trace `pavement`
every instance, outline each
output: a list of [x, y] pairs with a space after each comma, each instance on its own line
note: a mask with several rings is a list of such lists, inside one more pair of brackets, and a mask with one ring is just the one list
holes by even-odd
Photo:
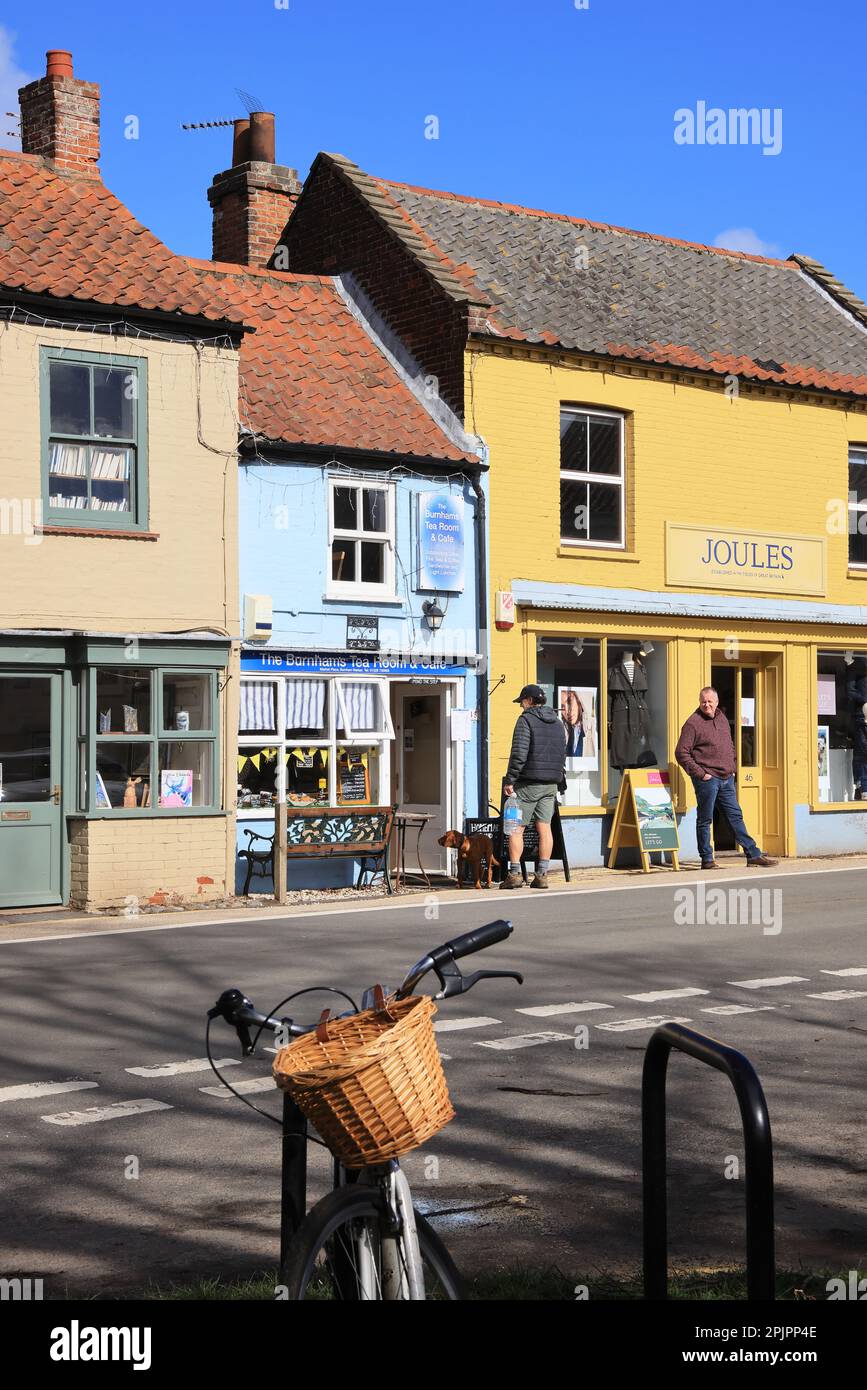
[[[863, 1116], [867, 1014], [867, 942], [864, 930], [867, 860], [785, 864], [774, 870], [591, 875], [542, 893], [447, 890], [350, 905], [169, 913], [142, 921], [33, 913], [26, 924], [0, 925], [0, 963], [7, 1001], [0, 1024], [0, 1148], [6, 1180], [0, 1206], [0, 1274], [44, 1277], [47, 1298], [70, 1289], [104, 1293], [204, 1274], [237, 1274], [274, 1267], [278, 1241], [279, 1129], [221, 1091], [204, 1058], [204, 1012], [224, 987], [237, 984], [263, 1008], [310, 984], [334, 984], [357, 995], [376, 978], [393, 985], [427, 948], [497, 916], [511, 917], [516, 931], [473, 966], [522, 970], [526, 982], [482, 981], [468, 997], [442, 1002], [436, 1024], [457, 1119], [404, 1163], [419, 1205], [428, 1211], [465, 1269], [552, 1263], [585, 1277], [636, 1269], [641, 1260], [640, 1083], [644, 1049], [658, 1021], [675, 1018], [745, 1051], [765, 1087], [774, 1138], [778, 1262], [789, 1267], [849, 1269], [867, 1266], [867, 1145]], [[670, 1240], [673, 1264], [714, 1267], [743, 1262], [744, 1159], [737, 1106], [726, 1078], [681, 1055], [669, 1065]], [[249, 1082], [247, 1100], [278, 1115], [268, 1053], [241, 1062], [234, 1035], [218, 1022], [211, 1039], [232, 1083]], [[325, 1189], [324, 1154], [311, 1149], [311, 1198]], [[315, 1018], [327, 998], [297, 1004], [297, 1018]]]

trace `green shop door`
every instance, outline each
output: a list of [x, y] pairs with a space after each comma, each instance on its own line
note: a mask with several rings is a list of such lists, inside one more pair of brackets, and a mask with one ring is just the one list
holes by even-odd
[[0, 908], [61, 903], [60, 722], [61, 676], [1, 673], [0, 678]]

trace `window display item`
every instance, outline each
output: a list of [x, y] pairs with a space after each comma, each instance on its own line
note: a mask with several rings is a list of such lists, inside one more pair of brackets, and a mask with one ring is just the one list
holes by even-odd
[[165, 769], [160, 772], [160, 805], [166, 807], [191, 807], [193, 791], [193, 769]]
[[190, 718], [189, 711], [180, 708], [176, 713], [175, 718], [175, 729], [178, 731], [189, 731], [190, 725]]
[[137, 801], [135, 787], [142, 781], [141, 777], [132, 778], [134, 777], [128, 777], [123, 797], [123, 807], [128, 809], [137, 807]]
[[636, 766], [640, 757], [649, 750], [651, 717], [647, 702], [648, 681], [644, 665], [636, 656], [624, 655], [620, 662], [608, 669], [608, 702], [609, 758], [612, 767], [619, 770]]
[[598, 765], [598, 739], [597, 690], [592, 687], [559, 687], [558, 698], [560, 717], [566, 730], [566, 772], [597, 770]]

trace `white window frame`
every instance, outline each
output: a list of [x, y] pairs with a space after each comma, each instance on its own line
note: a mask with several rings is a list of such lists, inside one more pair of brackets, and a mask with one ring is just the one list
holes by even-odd
[[[847, 464], [848, 530], [849, 539], [854, 534], [859, 534], [859, 517], [867, 512], [867, 501], [860, 502], [851, 500], [852, 489], [849, 477], [849, 470], [853, 461], [853, 456], [859, 456], [862, 463], [867, 467], [867, 446], [850, 445], [848, 449]], [[847, 564], [849, 569], [862, 571], [867, 570], [867, 562], [852, 560], [847, 546]]]
[[[362, 599], [396, 599], [395, 574], [396, 520], [395, 487], [393, 483], [353, 476], [349, 477], [329, 477], [328, 482], [328, 531], [326, 597], [352, 597]], [[386, 497], [386, 526], [385, 533], [336, 527], [334, 523], [334, 495], [337, 488], [364, 489], [383, 492]], [[346, 540], [357, 544], [364, 540], [384, 545], [384, 582], [380, 584], [365, 583], [361, 581], [335, 581], [332, 577], [332, 548], [334, 540]], [[355, 571], [360, 574], [360, 563]]]
[[[348, 678], [334, 678], [332, 682], [342, 718], [335, 725], [335, 734], [338, 727], [343, 728], [346, 736], [337, 740], [343, 744], [368, 742], [394, 738], [394, 730], [390, 710], [390, 704], [387, 679], [382, 678], [368, 677]], [[373, 685], [378, 689], [381, 710], [384, 716], [384, 729], [373, 731], [356, 730], [352, 728], [344, 696], [344, 686], [360, 684]]]
[[563, 415], [605, 417], [619, 422], [620, 459], [620, 475], [598, 474], [586, 471], [564, 470], [561, 466], [559, 474], [560, 484], [564, 481], [575, 481], [590, 484], [596, 483], [620, 488], [620, 527], [621, 539], [616, 542], [566, 538], [560, 533], [560, 545], [572, 547], [625, 550], [626, 544], [625, 417], [623, 413], [594, 408], [589, 406], [571, 406], [561, 405], [558, 419], [562, 420]]

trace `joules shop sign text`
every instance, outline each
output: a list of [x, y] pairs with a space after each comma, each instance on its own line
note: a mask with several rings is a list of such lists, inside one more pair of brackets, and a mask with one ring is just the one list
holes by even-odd
[[822, 596], [826, 593], [825, 539], [821, 537], [708, 528], [669, 522], [666, 526], [666, 582], [671, 587], [720, 588], [768, 594]]

